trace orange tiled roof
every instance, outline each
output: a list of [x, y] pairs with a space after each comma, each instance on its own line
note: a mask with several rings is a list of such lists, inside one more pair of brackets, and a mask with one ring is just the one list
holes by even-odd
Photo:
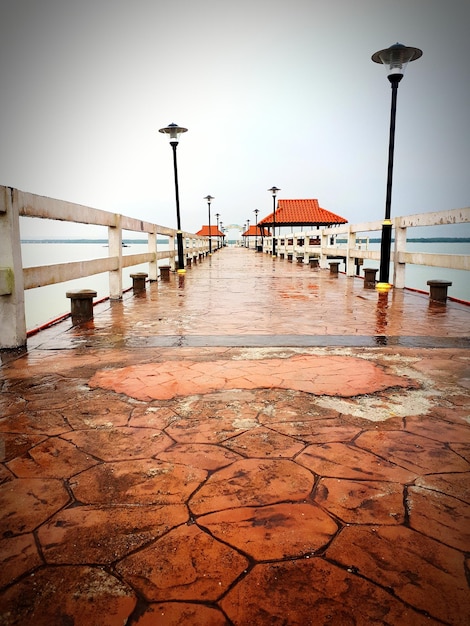
[[[279, 199], [277, 205], [275, 219], [276, 225], [320, 225], [341, 224], [349, 222], [346, 219], [327, 210], [320, 207], [317, 199], [305, 199], [293, 200]], [[260, 220], [259, 224], [273, 224], [273, 213]]]
[[218, 236], [222, 237], [223, 233], [216, 227], [218, 226], [211, 225], [210, 230], [208, 225], [203, 225], [201, 229], [197, 231], [196, 235], [203, 236], [209, 236], [213, 237]]
[[256, 225], [250, 225], [249, 229], [242, 233], [242, 236], [249, 236], [258, 237], [262, 234], [264, 236], [270, 236], [269, 228], [263, 227], [258, 224], [258, 228]]

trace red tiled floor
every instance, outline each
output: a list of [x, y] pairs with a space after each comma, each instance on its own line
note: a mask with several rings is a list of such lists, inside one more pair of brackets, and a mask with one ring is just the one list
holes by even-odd
[[331, 517], [319, 507], [306, 503], [275, 504], [261, 507], [238, 508], [200, 516], [198, 520], [200, 526], [208, 529], [213, 536], [251, 556], [258, 561], [277, 560], [304, 555], [310, 555], [324, 547], [337, 532], [338, 527]]
[[400, 626], [467, 625], [470, 612], [468, 577], [470, 482], [470, 355], [468, 344], [470, 309], [461, 305], [431, 306], [425, 296], [395, 290], [385, 298], [363, 288], [362, 281], [279, 261], [244, 250], [223, 250], [187, 272], [185, 279], [150, 285], [143, 295], [97, 306], [94, 321], [73, 329], [65, 322], [31, 338], [27, 353], [1, 356], [0, 435], [0, 626], [74, 624], [78, 626], [269, 626], [366, 625]]
[[143, 401], [158, 399], [171, 399], [177, 396], [211, 393], [220, 389], [233, 389], [282, 388], [308, 392], [318, 395], [329, 395], [354, 396], [366, 393], [371, 393], [392, 387], [416, 387], [416, 383], [405, 378], [388, 374], [373, 363], [350, 357], [342, 357], [330, 356], [327, 363], [323, 357], [296, 355], [286, 359], [255, 360], [242, 362], [225, 360], [204, 363], [203, 372], [201, 366], [190, 361], [146, 364], [141, 366], [134, 365], [128, 368], [100, 370], [89, 382], [89, 386], [113, 390]]
[[451, 624], [464, 624], [468, 618], [469, 598], [467, 581], [463, 569], [463, 557], [461, 553], [421, 534], [405, 527], [380, 526], [346, 527], [339, 537], [327, 550], [327, 556], [346, 566], [352, 567], [362, 576], [383, 586], [393, 589], [396, 596], [417, 609], [428, 611], [435, 618]]

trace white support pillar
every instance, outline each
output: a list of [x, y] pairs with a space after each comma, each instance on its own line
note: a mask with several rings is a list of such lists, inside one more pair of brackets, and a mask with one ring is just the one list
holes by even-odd
[[395, 288], [403, 289], [405, 286], [405, 278], [406, 264], [401, 261], [401, 254], [406, 251], [407, 227], [399, 227], [395, 224], [394, 232], [395, 234], [394, 251], [393, 274], [393, 284]]
[[22, 347], [26, 345], [26, 328], [24, 298], [24, 289], [19, 222], [18, 191], [10, 187], [0, 186], [0, 349], [9, 349]]
[[123, 291], [122, 282], [122, 238], [121, 215], [116, 214], [116, 224], [112, 227], [108, 227], [109, 257], [118, 257], [118, 265], [116, 269], [109, 272], [109, 284], [110, 300], [121, 300]]
[[350, 277], [354, 277], [355, 273], [355, 262], [354, 264], [355, 257], [356, 237], [356, 233], [352, 231], [351, 225], [348, 226], [347, 247], [346, 270], [346, 275]]
[[321, 232], [320, 260], [319, 263], [321, 269], [328, 269], [329, 265], [328, 266], [327, 252], [329, 237], [329, 235], [325, 233], [324, 228]]
[[176, 267], [175, 248], [175, 235], [170, 235], [168, 236], [169, 242], [169, 250], [171, 254], [169, 258], [169, 264], [171, 268], [172, 271], [175, 271]]
[[148, 249], [149, 253], [155, 253], [155, 260], [150, 262], [149, 263], [149, 281], [156, 281], [158, 278], [158, 273], [157, 250], [157, 235], [156, 231], [155, 231], [148, 234]]

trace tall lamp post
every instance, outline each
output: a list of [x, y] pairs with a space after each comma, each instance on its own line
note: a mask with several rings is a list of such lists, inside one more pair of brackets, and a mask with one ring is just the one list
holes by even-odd
[[392, 287], [389, 283], [390, 258], [392, 230], [391, 211], [392, 186], [394, 153], [396, 109], [398, 87], [408, 63], [421, 57], [423, 53], [420, 49], [397, 43], [388, 48], [374, 53], [371, 58], [373, 62], [383, 64], [387, 71], [387, 76], [392, 88], [388, 159], [387, 181], [385, 209], [385, 218], [382, 225], [381, 248], [379, 279], [377, 286], [378, 291], [387, 291]]
[[212, 255], [212, 245], [211, 226], [211, 213], [210, 209], [211, 205], [211, 201], [215, 198], [207, 194], [207, 196], [203, 199], [207, 200], [208, 206], [209, 229], [209, 255]]
[[217, 249], [221, 248], [220, 247], [219, 227], [219, 220], [220, 214], [218, 213], [216, 213], [217, 225]]
[[250, 247], [250, 236], [249, 232], [250, 226], [250, 221], [251, 220], [247, 219], [247, 239], [246, 237], [247, 245], [248, 250]]
[[179, 198], [178, 181], [177, 164], [176, 149], [179, 142], [179, 138], [183, 132], [187, 132], [188, 129], [181, 127], [173, 123], [166, 127], [159, 129], [159, 132], [169, 135], [173, 153], [174, 176], [175, 184], [176, 207], [177, 219], [177, 239], [178, 261], [178, 268], [177, 272], [183, 274], [185, 273], [184, 262], [184, 253], [182, 235], [181, 226], [180, 211]]
[[259, 210], [257, 209], [254, 210], [256, 220], [255, 235], [255, 252], [259, 251], [258, 250], [257, 238], [258, 234], [258, 216]]
[[276, 257], [276, 247], [275, 230], [276, 220], [275, 222], [276, 202], [276, 195], [279, 190], [280, 192], [280, 189], [274, 186], [271, 188], [267, 190], [272, 193], [273, 199], [273, 233], [272, 254], [272, 258]]

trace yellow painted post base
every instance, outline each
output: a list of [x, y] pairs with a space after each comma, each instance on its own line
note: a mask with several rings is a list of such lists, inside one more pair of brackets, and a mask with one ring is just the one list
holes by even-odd
[[184, 274], [186, 273], [186, 269], [178, 269], [177, 272], [179, 274]]
[[376, 291], [380, 292], [381, 293], [389, 292], [392, 288], [392, 285], [388, 283], [382, 283], [380, 282], [376, 284]]

